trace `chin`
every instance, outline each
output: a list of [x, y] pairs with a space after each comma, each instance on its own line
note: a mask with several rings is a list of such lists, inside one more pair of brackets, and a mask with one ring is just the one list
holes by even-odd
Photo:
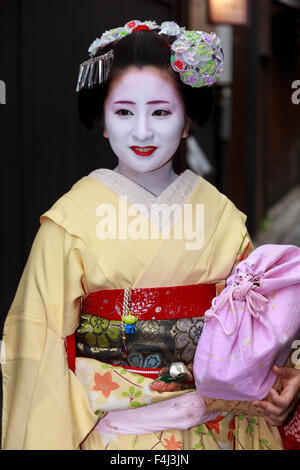
[[157, 170], [165, 165], [167, 162], [159, 164], [160, 163], [149, 162], [149, 164], [139, 165], [138, 164], [135, 168], [135, 170], [141, 173], [149, 172]]
[[120, 163], [128, 168], [129, 168], [137, 172], [143, 173], [146, 172], [155, 170], [159, 168], [169, 161], [170, 159], [166, 161], [162, 162], [157, 160], [157, 159], [150, 157], [137, 157], [136, 159], [132, 158], [129, 159], [125, 161], [119, 158]]

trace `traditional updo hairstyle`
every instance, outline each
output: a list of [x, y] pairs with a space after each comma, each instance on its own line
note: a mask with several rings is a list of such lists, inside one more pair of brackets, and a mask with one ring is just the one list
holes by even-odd
[[154, 30], [138, 30], [126, 36], [120, 40], [109, 44], [96, 53], [95, 57], [102, 55], [113, 49], [114, 53], [114, 58], [112, 68], [108, 78], [105, 82], [90, 89], [84, 88], [80, 90], [78, 100], [79, 116], [81, 121], [87, 129], [92, 129], [97, 121], [103, 124], [104, 102], [108, 94], [110, 84], [123, 73], [128, 68], [134, 66], [141, 68], [148, 66], [155, 66], [160, 70], [169, 74], [173, 79], [178, 91], [184, 102], [186, 114], [193, 122], [202, 127], [207, 123], [211, 114], [213, 106], [213, 91], [212, 87], [193, 88], [183, 83], [178, 73], [173, 70], [170, 63], [171, 54], [170, 45], [176, 38], [170, 36], [160, 35]]

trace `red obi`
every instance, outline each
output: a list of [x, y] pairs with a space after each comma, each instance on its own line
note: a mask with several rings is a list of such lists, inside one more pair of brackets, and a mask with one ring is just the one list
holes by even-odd
[[103, 290], [92, 293], [82, 299], [80, 324], [76, 332], [66, 339], [69, 366], [71, 370], [75, 370], [75, 356], [90, 357], [108, 363], [121, 366], [142, 373], [150, 371], [158, 373], [161, 368], [169, 364], [175, 360], [187, 363], [192, 362], [195, 349], [204, 324], [201, 318], [210, 307], [212, 300], [216, 294], [216, 284], [203, 284], [187, 286], [131, 289], [132, 313], [138, 317], [137, 332], [132, 334], [126, 334], [126, 341], [128, 348], [128, 359], [124, 360], [121, 353], [123, 331], [121, 317], [123, 313], [124, 297], [124, 289], [110, 290]]
[[[133, 309], [140, 315], [140, 320], [153, 320], [158, 319], [162, 320], [178, 318], [187, 318], [203, 316], [206, 311], [210, 308], [212, 299], [216, 296], [216, 284], [201, 284], [199, 285], [170, 287], [148, 288], [141, 288], [131, 289], [131, 297]], [[82, 312], [102, 317], [111, 320], [121, 320], [124, 297], [124, 289], [118, 289], [116, 290], [103, 290], [92, 293], [82, 299]]]

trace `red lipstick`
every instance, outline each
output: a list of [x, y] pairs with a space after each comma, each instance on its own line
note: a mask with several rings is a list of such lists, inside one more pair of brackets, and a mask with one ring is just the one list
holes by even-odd
[[150, 156], [154, 153], [157, 148], [157, 147], [152, 146], [144, 147], [131, 146], [133, 147], [129, 147], [135, 152], [135, 154], [142, 157], [146, 157]]

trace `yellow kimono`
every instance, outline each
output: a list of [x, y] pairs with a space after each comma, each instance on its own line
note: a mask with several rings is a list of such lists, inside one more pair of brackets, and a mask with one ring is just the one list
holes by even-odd
[[[150, 392], [151, 379], [88, 358], [77, 358], [75, 375], [68, 367], [65, 345], [65, 338], [73, 333], [79, 325], [80, 299], [90, 293], [102, 289], [123, 289], [127, 287], [159, 287], [211, 283], [226, 279], [250, 243], [245, 224], [246, 218], [228, 199], [202, 178], [187, 170], [157, 197], [116, 172], [101, 169], [82, 179], [47, 212], [41, 218], [41, 226], [36, 237], [18, 288], [5, 323], [3, 339], [7, 357], [2, 365], [3, 385], [2, 449], [184, 449], [281, 449], [281, 441], [277, 428], [269, 428], [262, 418], [250, 420], [241, 415], [237, 417], [225, 413], [215, 421], [185, 431], [173, 430], [144, 435], [101, 435], [95, 426], [107, 412], [133, 406], [145, 406], [187, 392]], [[187, 205], [195, 216], [196, 207], [204, 207], [203, 232], [201, 246], [196, 249], [187, 249], [190, 238], [173, 236], [182, 217], [175, 217], [169, 229], [146, 212], [154, 204], [176, 204], [183, 208]], [[109, 238], [103, 239], [101, 221], [104, 207], [116, 216], [116, 223], [108, 226]], [[120, 232], [124, 219], [134, 233], [153, 230], [160, 237], [129, 237]], [[124, 207], [129, 212], [124, 215]]]

